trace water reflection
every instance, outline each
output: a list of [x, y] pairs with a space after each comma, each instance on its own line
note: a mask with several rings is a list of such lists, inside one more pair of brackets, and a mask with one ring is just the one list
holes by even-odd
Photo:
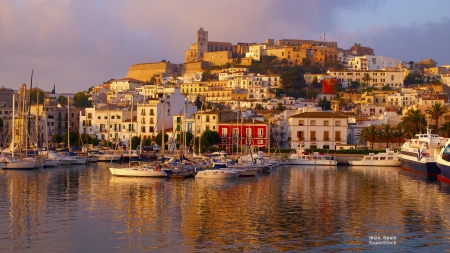
[[[57, 252], [64, 248], [67, 252], [94, 251], [140, 252], [144, 250], [196, 252], [236, 252], [249, 251], [260, 252], [313, 250], [330, 251], [412, 249], [417, 246], [424, 247], [431, 251], [443, 251], [450, 242], [450, 215], [446, 210], [450, 197], [450, 186], [436, 182], [430, 183], [428, 178], [395, 168], [295, 166], [283, 167], [273, 171], [269, 174], [249, 178], [225, 179], [191, 179], [183, 180], [143, 178], [112, 177], [108, 170], [108, 164], [93, 165], [28, 171], [0, 171], [0, 194], [2, 201], [0, 205], [0, 237], [8, 240], [0, 245], [0, 251], [32, 249], [38, 251]], [[369, 245], [369, 236], [396, 236], [396, 246]]]

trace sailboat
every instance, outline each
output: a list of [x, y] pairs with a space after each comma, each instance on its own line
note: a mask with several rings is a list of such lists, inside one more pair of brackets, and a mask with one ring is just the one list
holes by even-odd
[[[154, 165], [147, 163], [140, 163], [136, 165], [131, 166], [131, 160], [130, 160], [127, 167], [108, 167], [113, 176], [141, 177], [167, 177], [167, 173], [162, 169], [160, 165]], [[133, 98], [131, 101], [131, 117], [133, 120]], [[130, 146], [129, 151], [131, 157], [131, 143], [132, 133], [130, 130]], [[163, 121], [164, 123], [164, 101], [162, 101], [162, 105]], [[164, 143], [164, 131], [163, 133], [163, 145]], [[164, 153], [164, 144], [163, 146], [163, 155]]]
[[[15, 94], [13, 94], [13, 101], [12, 124], [12, 132], [11, 130], [12, 138], [10, 148], [11, 153], [11, 157], [8, 157], [0, 153], [0, 162], [5, 164], [4, 169], [25, 169], [30, 170], [35, 168], [36, 162], [34, 161], [28, 161], [24, 160], [21, 156], [22, 156], [21, 149], [19, 151], [19, 158], [15, 158], [15, 129], [16, 131], [15, 124]], [[21, 86], [21, 95], [24, 96], [26, 90], [26, 86]], [[25, 124], [22, 124], [22, 126], [18, 126], [19, 131], [22, 130]], [[22, 112], [19, 112], [19, 117], [22, 117]], [[20, 118], [20, 122], [24, 123], [23, 122], [23, 118]], [[22, 139], [21, 138], [19, 145], [21, 148], [21, 144]], [[23, 104], [24, 106], [23, 100], [18, 102]], [[18, 135], [22, 138], [24, 136], [22, 135]]]

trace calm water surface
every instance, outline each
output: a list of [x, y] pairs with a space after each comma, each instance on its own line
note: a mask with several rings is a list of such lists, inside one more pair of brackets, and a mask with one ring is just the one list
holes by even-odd
[[326, 251], [330, 252], [351, 251], [399, 251], [410, 252], [420, 250], [435, 252], [449, 251], [450, 247], [450, 185], [395, 168], [335, 167], [305, 167], [299, 166], [283, 167], [253, 178], [241, 178], [230, 180], [189, 179], [185, 180], [112, 177], [107, 168], [108, 164], [94, 164], [86, 166], [77, 166], [27, 171], [0, 171], [0, 252], [141, 252], [145, 251], [162, 252], [235, 252]]

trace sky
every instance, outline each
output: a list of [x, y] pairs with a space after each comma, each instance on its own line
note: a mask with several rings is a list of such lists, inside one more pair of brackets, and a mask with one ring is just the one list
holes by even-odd
[[57, 93], [82, 91], [112, 79], [125, 78], [130, 66], [138, 63], [167, 61], [183, 64], [185, 51], [195, 42], [196, 31], [201, 27], [208, 31], [209, 40], [234, 43], [245, 42], [261, 43], [268, 39], [303, 39], [320, 40], [325, 32], [327, 41], [336, 41], [339, 48], [348, 49], [355, 43], [373, 48], [376, 55], [409, 61], [420, 61], [431, 57], [440, 65], [450, 64], [450, 0], [394, 0], [316, 0], [312, 1], [300, 0], [213, 0], [207, 1], [199, 0], [41, 0], [0, 0], [0, 86], [16, 89], [23, 83], [30, 85], [33, 70], [33, 85], [50, 92], [55, 85]]

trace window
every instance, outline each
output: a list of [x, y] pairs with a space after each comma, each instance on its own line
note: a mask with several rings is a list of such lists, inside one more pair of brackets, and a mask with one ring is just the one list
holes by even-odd
[[227, 137], [227, 133], [228, 129], [226, 128], [222, 128], [222, 137]]
[[263, 137], [263, 128], [258, 128], [258, 137], [261, 138]]
[[335, 121], [335, 126], [340, 126], [340, 121]]
[[329, 121], [328, 120], [324, 120], [324, 126], [329, 126]]
[[299, 120], [299, 125], [302, 126], [304, 125], [304, 120]]
[[311, 141], [315, 141], [316, 139], [316, 131], [312, 131], [310, 132], [311, 140]]
[[315, 126], [316, 125], [316, 121], [315, 120], [311, 120], [310, 124], [311, 126]]
[[99, 121], [101, 118], [101, 116], [98, 116]]
[[341, 132], [340, 131], [336, 131], [335, 133], [335, 137], [336, 141], [341, 141]]
[[329, 131], [324, 131], [324, 141], [329, 141], [330, 140], [329, 137]]

